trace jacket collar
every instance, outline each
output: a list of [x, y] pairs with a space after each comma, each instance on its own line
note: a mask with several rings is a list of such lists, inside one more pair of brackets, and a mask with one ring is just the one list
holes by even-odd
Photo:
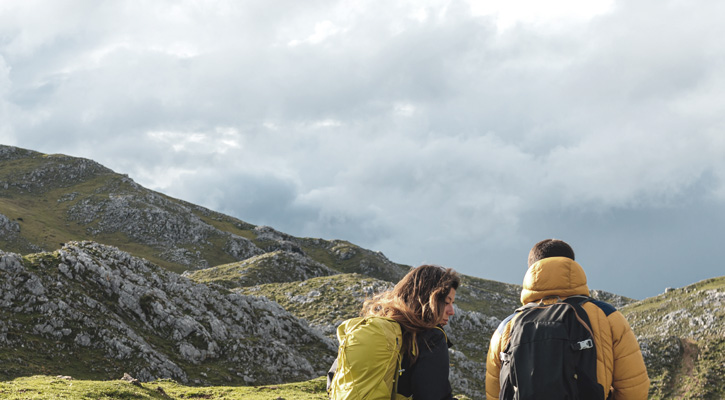
[[575, 261], [565, 257], [552, 257], [543, 259], [530, 266], [525, 276], [523, 284], [523, 289], [521, 293], [521, 300], [522, 304], [526, 304], [537, 301], [550, 296], [557, 296], [563, 298], [575, 295], [589, 295], [586, 276], [582, 267]]

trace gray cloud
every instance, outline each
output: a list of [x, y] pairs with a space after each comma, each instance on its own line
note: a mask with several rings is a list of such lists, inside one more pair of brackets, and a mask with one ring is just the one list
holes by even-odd
[[[718, 248], [707, 225], [725, 202], [724, 75], [722, 5], [714, 1], [645, 1], [613, 3], [609, 10], [583, 19], [524, 21], [501, 28], [495, 15], [473, 15], [466, 2], [304, 2], [156, 2], [152, 5], [74, 1], [36, 5], [15, 1], [5, 2], [0, 21], [0, 142], [43, 151], [92, 158], [150, 188], [295, 235], [346, 239], [407, 264], [430, 262], [448, 265], [471, 275], [517, 283], [529, 246], [544, 237], [555, 236], [571, 241], [591, 267], [592, 286], [640, 298], [714, 274], [711, 258]], [[635, 283], [598, 271], [614, 259], [612, 252], [596, 250], [598, 244], [621, 251], [621, 272], [644, 277]], [[675, 255], [656, 252], [658, 244], [689, 243]], [[686, 259], [699, 267], [682, 270]]]

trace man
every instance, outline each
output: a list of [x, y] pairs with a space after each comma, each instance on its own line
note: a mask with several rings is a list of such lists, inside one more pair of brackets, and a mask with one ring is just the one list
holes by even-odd
[[[649, 379], [637, 339], [623, 315], [608, 303], [595, 300], [582, 304], [591, 324], [597, 359], [596, 378], [604, 390], [603, 398], [617, 400], [632, 400], [647, 399], [649, 387]], [[555, 239], [546, 239], [536, 244], [529, 253], [529, 267], [524, 280], [521, 301], [526, 304], [543, 300], [547, 303], [573, 296], [589, 296], [586, 276], [581, 266], [576, 262], [573, 249], [563, 241]], [[505, 348], [510, 338], [514, 314], [502, 322], [492, 337], [487, 357], [486, 388], [487, 399], [498, 399], [500, 388], [499, 376], [501, 368], [500, 354]]]

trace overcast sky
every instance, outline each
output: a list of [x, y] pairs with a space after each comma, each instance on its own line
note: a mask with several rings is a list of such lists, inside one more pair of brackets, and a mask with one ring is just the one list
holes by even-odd
[[725, 2], [714, 0], [389, 1], [264, 0], [256, 1], [58, 1], [0, 0], [0, 143], [38, 151], [90, 158], [151, 189], [296, 236], [347, 240], [405, 264], [437, 263], [477, 277], [521, 284], [530, 247], [539, 240], [553, 236], [570, 242], [588, 275], [590, 287], [641, 299], [725, 273], [721, 261], [725, 207]]

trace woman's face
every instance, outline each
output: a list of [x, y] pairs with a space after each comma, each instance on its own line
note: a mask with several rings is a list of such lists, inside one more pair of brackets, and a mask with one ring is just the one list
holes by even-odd
[[452, 287], [449, 293], [445, 300], [445, 306], [444, 311], [440, 325], [447, 325], [449, 318], [454, 315], [455, 311], [454, 310], [454, 306], [456, 290]]

